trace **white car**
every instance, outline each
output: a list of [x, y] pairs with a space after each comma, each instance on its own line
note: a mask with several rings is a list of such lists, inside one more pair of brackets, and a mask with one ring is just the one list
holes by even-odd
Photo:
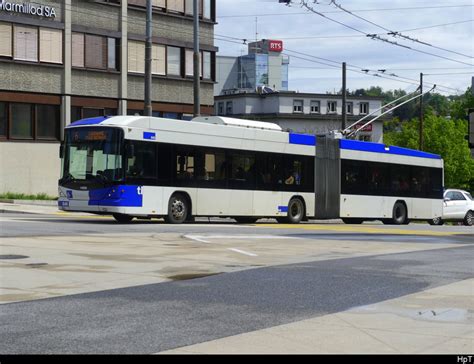
[[465, 226], [472, 226], [474, 222], [474, 200], [470, 193], [464, 190], [448, 189], [444, 192], [443, 215], [444, 216], [435, 218], [428, 222], [432, 225], [442, 225], [446, 221], [462, 221]]

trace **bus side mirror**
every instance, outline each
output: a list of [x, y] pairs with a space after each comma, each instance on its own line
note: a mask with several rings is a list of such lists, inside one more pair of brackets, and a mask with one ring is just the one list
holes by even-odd
[[59, 153], [59, 157], [61, 160], [64, 156], [64, 144], [62, 143], [60, 144]]

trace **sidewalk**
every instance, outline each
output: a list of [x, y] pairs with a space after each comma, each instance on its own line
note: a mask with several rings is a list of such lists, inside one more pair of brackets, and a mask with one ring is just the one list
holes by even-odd
[[474, 278], [367, 306], [354, 308], [347, 311], [321, 316], [316, 318], [241, 334], [163, 352], [160, 354], [464, 354], [468, 354], [474, 352], [474, 319], [473, 314], [474, 302], [472, 297]]
[[54, 214], [59, 212], [57, 205], [57, 201], [43, 200], [0, 200], [0, 213], [12, 213], [45, 214]]

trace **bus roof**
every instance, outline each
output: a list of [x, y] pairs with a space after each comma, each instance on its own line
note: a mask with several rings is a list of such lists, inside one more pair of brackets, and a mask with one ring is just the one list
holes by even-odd
[[[433, 159], [441, 159], [441, 156], [434, 154], [421, 151], [393, 146], [389, 146], [379, 143], [342, 139], [339, 144], [341, 149], [384, 154], [400, 155], [414, 157]], [[169, 121], [175, 123], [190, 123], [190, 121], [186, 121], [170, 119], [140, 116], [116, 116], [106, 117], [97, 117], [79, 120], [70, 124], [66, 128], [81, 126], [114, 126], [131, 127], [148, 128], [153, 119], [164, 121]], [[226, 126], [242, 128], [265, 129], [269, 132], [276, 132], [281, 131], [281, 128], [275, 128], [271, 127], [263, 128], [261, 124], [267, 124], [267, 123], [249, 120], [243, 120], [218, 117], [208, 117], [206, 118], [196, 118], [192, 123], [217, 124], [219, 126]], [[283, 132], [281, 135], [288, 135], [288, 140], [289, 144], [309, 146], [316, 146], [316, 139], [315, 135], [291, 133], [287, 134]], [[268, 123], [270, 126], [275, 124]]]

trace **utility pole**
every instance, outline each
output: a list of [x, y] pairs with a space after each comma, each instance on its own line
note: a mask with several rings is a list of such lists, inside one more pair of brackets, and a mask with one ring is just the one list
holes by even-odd
[[152, 116], [152, 103], [151, 99], [152, 87], [152, 0], [146, 0], [146, 34], [145, 57], [145, 101], [144, 112], [145, 116]]
[[343, 62], [342, 65], [342, 123], [341, 127], [342, 126], [341, 130], [345, 130], [346, 128], [347, 120], [347, 116], [346, 87], [346, 62]]
[[193, 0], [194, 22], [194, 52], [193, 56], [194, 64], [194, 116], [196, 117], [200, 116], [200, 60], [199, 37], [199, 7], [198, 0]]
[[423, 129], [424, 125], [423, 101], [423, 73], [420, 73], [420, 95], [421, 93], [420, 102], [420, 108], [419, 135], [419, 150], [422, 151], [424, 147]]

